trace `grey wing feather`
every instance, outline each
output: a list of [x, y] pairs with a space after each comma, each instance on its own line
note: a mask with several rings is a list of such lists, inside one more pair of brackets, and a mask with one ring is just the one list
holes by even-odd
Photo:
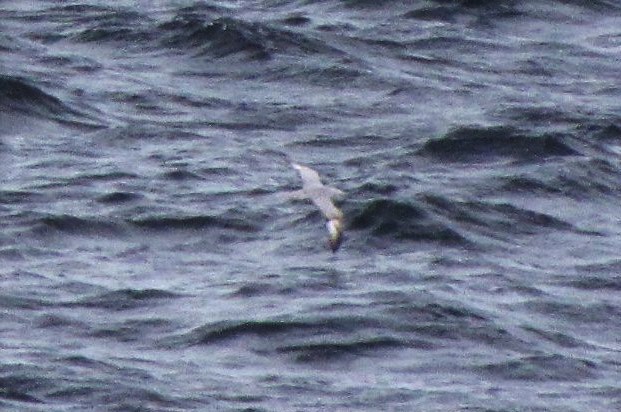
[[319, 174], [314, 170], [308, 167], [296, 163], [292, 163], [292, 167], [298, 171], [303, 183], [303, 190], [294, 192], [299, 196], [293, 196], [296, 198], [310, 198], [328, 220], [337, 219], [342, 219], [343, 215], [340, 209], [336, 207], [332, 201], [332, 197], [341, 197], [345, 194], [341, 190], [328, 186], [324, 186], [321, 182]]
[[345, 192], [344, 192], [339, 189], [333, 187], [327, 186], [325, 186], [325, 188], [331, 198], [341, 199], [345, 196]]
[[292, 167], [298, 171], [301, 178], [303, 182], [303, 187], [309, 187], [322, 186], [322, 184], [318, 173], [314, 170], [308, 167], [294, 163], [292, 163]]
[[320, 209], [323, 214], [328, 220], [337, 219], [342, 219], [343, 215], [340, 209], [336, 207], [328, 196], [314, 196], [310, 198], [316, 206]]

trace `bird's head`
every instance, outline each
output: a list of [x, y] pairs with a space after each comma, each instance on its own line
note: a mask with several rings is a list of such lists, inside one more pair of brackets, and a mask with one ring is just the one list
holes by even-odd
[[332, 251], [332, 252], [336, 252], [340, 246], [343, 240], [343, 225], [341, 219], [332, 219], [327, 221], [326, 225], [330, 235], [329, 241], [329, 245]]

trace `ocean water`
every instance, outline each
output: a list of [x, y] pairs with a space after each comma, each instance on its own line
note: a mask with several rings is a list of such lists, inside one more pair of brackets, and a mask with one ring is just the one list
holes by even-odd
[[[428, 0], [399, 2], [362, 0], [102, 1], [3, 0], [0, 11], [0, 409], [8, 411], [615, 411], [621, 408], [621, 3], [614, 1], [545, 0], [541, 1]], [[301, 186], [291, 160], [319, 170], [325, 182], [348, 193], [340, 205], [346, 217], [346, 239], [337, 254], [329, 251], [323, 217], [310, 203], [283, 201], [281, 193]]]

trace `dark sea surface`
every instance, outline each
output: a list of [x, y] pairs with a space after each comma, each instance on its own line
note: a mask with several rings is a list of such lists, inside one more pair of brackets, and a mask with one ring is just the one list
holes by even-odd
[[[621, 402], [621, 2], [564, 0], [488, 1], [255, 0], [221, 1], [0, 1], [0, 410], [13, 411], [619, 411]], [[323, 217], [311, 203], [283, 201], [281, 193], [301, 187], [291, 160], [317, 168], [325, 182], [348, 193], [342, 205], [347, 237], [337, 254], [329, 251]]]

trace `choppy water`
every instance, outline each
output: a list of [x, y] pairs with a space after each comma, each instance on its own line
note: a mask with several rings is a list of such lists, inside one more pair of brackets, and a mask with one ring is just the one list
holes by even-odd
[[[0, 0], [0, 319], [0, 407], [4, 410], [45, 411], [117, 410], [396, 411], [612, 411], [621, 409], [621, 74], [621, 4], [616, 1], [388, 1], [350, 0], [70, 2]], [[277, 194], [300, 186], [290, 159], [320, 170], [326, 182], [346, 191], [347, 239], [334, 256], [326, 247], [327, 234], [320, 214], [310, 204], [282, 202]]]

